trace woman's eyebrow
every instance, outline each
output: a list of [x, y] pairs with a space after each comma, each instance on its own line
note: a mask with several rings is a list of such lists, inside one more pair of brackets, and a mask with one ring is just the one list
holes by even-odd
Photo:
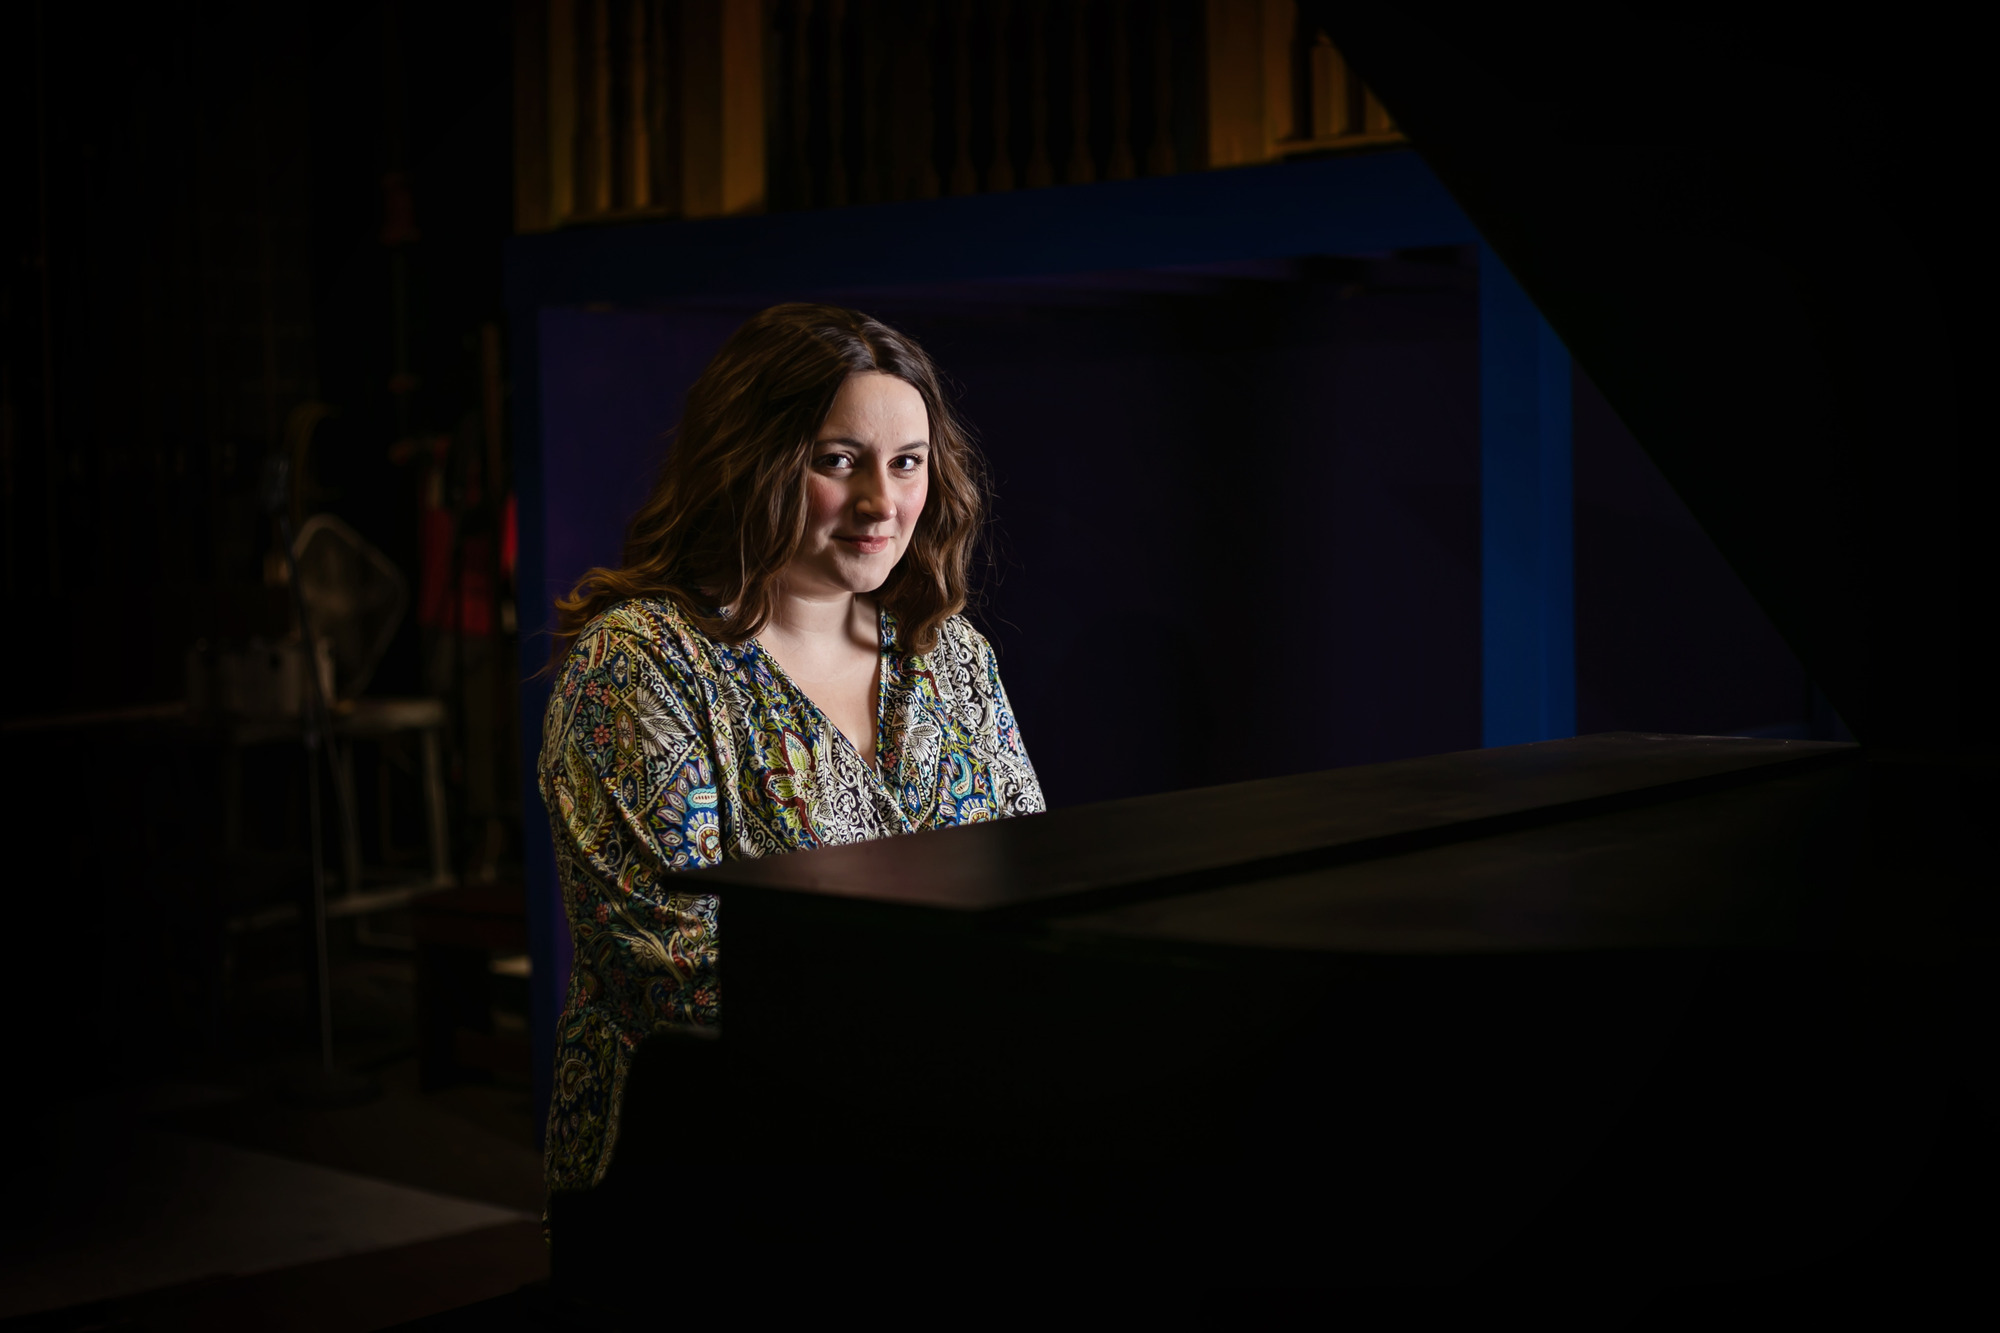
[[[838, 436], [815, 439], [816, 447], [840, 446], [863, 451], [872, 451], [875, 446], [847, 437]], [[901, 453], [932, 448], [929, 440], [916, 440], [892, 447], [893, 452]]]

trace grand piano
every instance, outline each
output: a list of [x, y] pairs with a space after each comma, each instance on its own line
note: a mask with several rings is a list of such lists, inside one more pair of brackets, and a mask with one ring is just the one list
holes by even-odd
[[[994, 1291], [1061, 1275], [1161, 1293], [1278, 1287], [1601, 1282], [1636, 1291], [1719, 1284], [1919, 1301], [1954, 1288], [1980, 1263], [1998, 1100], [1992, 1058], [1991, 734], [1959, 688], [1973, 557], [1957, 536], [1974, 488], [1958, 435], [1973, 380], [1960, 377], [1985, 288], [1939, 286], [1964, 239], [1964, 126], [1943, 78], [1925, 92], [1925, 136], [1832, 141], [1802, 130], [1860, 68], [1837, 42], [1784, 56], [1671, 26], [1605, 28], [1594, 67], [1563, 63], [1546, 24], [1325, 7], [1327, 28], [1622, 415], [1863, 742], [1611, 733], [1504, 746], [1060, 809], [1042, 816], [716, 868], [695, 877], [723, 899], [729, 1005], [719, 1039], [662, 1033], [643, 1046], [624, 1092], [618, 1150], [602, 1186], [550, 1200], [555, 1285], [604, 1305], [651, 1308], [668, 1238], [688, 1238], [751, 1284], [821, 1266], [980, 1278]], [[1699, 66], [1751, 133], [1695, 135], [1666, 112]], [[1942, 52], [1907, 39], [1865, 67], [1908, 75]], [[1861, 292], [1846, 259], [1883, 254]]]
[[727, 921], [727, 1019], [717, 1040], [662, 1034], [643, 1046], [625, 1090], [618, 1151], [601, 1187], [551, 1199], [553, 1270], [559, 1289], [642, 1300], [668, 1217], [698, 1213], [714, 1254], [755, 1263], [905, 1263], [913, 1273], [995, 1277], [1030, 1261], [1039, 1274], [1210, 1287], [1458, 1281], [1578, 1271], [1657, 1284], [1778, 1272], [1871, 1235], [1909, 1201], [1944, 1140], [1971, 973], [1944, 927], [1957, 885], [1935, 865], [1884, 888], [1880, 817], [1897, 775], [1844, 743], [1614, 733], [1151, 796], [700, 871]]

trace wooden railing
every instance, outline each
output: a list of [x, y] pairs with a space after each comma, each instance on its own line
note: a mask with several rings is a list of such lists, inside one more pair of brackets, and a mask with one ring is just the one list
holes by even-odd
[[1400, 142], [1392, 123], [1323, 34], [1303, 27], [1295, 0], [519, 0], [517, 85], [517, 224], [523, 230], [634, 217], [699, 217], [966, 194], [1167, 174]]
[[761, 211], [765, 205], [764, 14], [758, 0], [518, 0], [516, 11], [516, 213], [518, 230], [538, 230], [576, 221], [655, 216], [697, 217]]
[[1325, 33], [1305, 24], [1294, 0], [1208, 0], [1205, 6], [1207, 166], [1218, 167], [1269, 161], [1292, 155], [1373, 147], [1403, 141], [1380, 102], [1354, 76]]

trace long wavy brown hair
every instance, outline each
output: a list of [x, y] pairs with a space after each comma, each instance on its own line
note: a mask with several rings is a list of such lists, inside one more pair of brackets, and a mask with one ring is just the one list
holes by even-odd
[[567, 597], [559, 598], [550, 665], [560, 662], [587, 623], [616, 603], [630, 599], [669, 599], [699, 631], [716, 640], [737, 644], [759, 632], [771, 615], [781, 575], [805, 540], [810, 450], [844, 380], [870, 370], [894, 375], [919, 391], [928, 412], [930, 485], [925, 505], [904, 555], [875, 596], [897, 620], [905, 651], [933, 651], [941, 624], [967, 605], [972, 562], [986, 513], [987, 481], [983, 460], [944, 396], [935, 367], [915, 340], [860, 312], [817, 304], [786, 304], [765, 309], [735, 331], [689, 390], [683, 414], [652, 490], [628, 527], [620, 569], [590, 569]]

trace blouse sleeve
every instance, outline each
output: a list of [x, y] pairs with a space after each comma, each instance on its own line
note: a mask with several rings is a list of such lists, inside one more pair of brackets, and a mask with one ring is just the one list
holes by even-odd
[[984, 636], [967, 626], [966, 631], [974, 644], [980, 673], [978, 693], [984, 696], [979, 742], [987, 750], [994, 791], [994, 813], [1000, 817], [1043, 812], [1046, 808], [1045, 798], [1000, 676], [996, 653]]
[[672, 645], [612, 623], [597, 625], [578, 640], [567, 661], [547, 719], [540, 777], [551, 820], [563, 892], [576, 950], [578, 999], [601, 1004], [631, 1030], [643, 1032], [665, 1024], [714, 1024], [719, 1017], [717, 912], [714, 896], [673, 891], [672, 872], [719, 863], [722, 843], [702, 681]]

